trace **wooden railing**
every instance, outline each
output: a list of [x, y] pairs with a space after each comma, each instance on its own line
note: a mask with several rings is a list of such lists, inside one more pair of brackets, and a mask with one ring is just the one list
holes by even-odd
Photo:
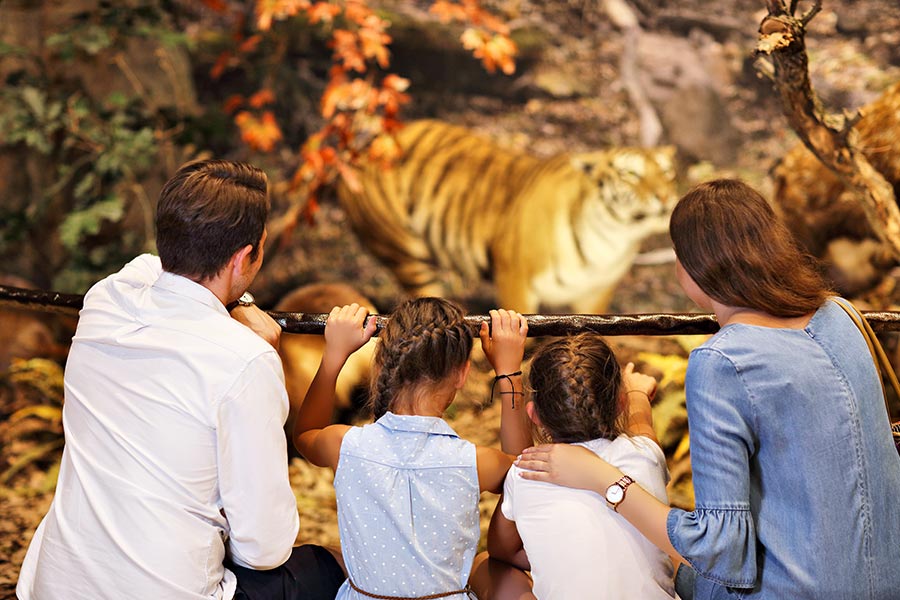
[[[608, 336], [629, 335], [663, 336], [670, 335], [711, 334], [718, 330], [718, 324], [712, 314], [672, 313], [668, 314], [617, 314], [595, 315], [580, 314], [526, 315], [529, 326], [529, 337], [562, 336], [585, 331], [590, 331]], [[0, 307], [8, 307], [39, 311], [76, 315], [82, 306], [84, 296], [48, 291], [23, 289], [9, 286], [0, 286]], [[286, 333], [323, 334], [327, 314], [313, 313], [268, 311]], [[862, 311], [875, 331], [880, 333], [900, 331], [900, 312], [886, 311]], [[476, 331], [480, 323], [489, 319], [487, 315], [469, 315], [467, 319]], [[377, 315], [378, 329], [382, 328], [391, 315]]]

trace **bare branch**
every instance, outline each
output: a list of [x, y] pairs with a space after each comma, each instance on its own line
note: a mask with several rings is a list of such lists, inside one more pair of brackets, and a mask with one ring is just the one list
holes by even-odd
[[[762, 21], [759, 30], [758, 52], [771, 56], [774, 67], [775, 88], [780, 97], [782, 108], [793, 130], [816, 157], [862, 199], [862, 206], [872, 229], [879, 238], [890, 246], [895, 256], [900, 258], [900, 213], [892, 187], [856, 146], [856, 130], [852, 127], [858, 118], [827, 114], [813, 92], [809, 76], [805, 39], [804, 21], [782, 12], [772, 11], [776, 0], [767, 0], [770, 12]], [[822, 6], [818, 0], [803, 18], [809, 20]]]
[[765, 3], [768, 10], [768, 15], [777, 15], [788, 14], [787, 11], [788, 10], [784, 3], [784, 0], [765, 0]]
[[[814, 4], [800, 19], [801, 24], [805, 27], [821, 10], [821, 0], [815, 0]], [[792, 0], [795, 2], [797, 0]]]

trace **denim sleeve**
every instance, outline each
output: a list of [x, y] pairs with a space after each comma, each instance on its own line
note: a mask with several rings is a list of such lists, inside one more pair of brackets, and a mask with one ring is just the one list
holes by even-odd
[[699, 348], [690, 357], [685, 383], [690, 433], [691, 457], [696, 509], [691, 512], [675, 509], [670, 511], [667, 523], [668, 536], [675, 549], [692, 565], [699, 575], [730, 587], [753, 588], [757, 574], [755, 527], [750, 511], [750, 460], [755, 448], [751, 410], [747, 391], [733, 363], [715, 349]]

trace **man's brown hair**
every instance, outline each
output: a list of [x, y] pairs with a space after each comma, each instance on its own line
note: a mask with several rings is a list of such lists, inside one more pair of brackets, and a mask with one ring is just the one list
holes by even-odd
[[812, 258], [800, 251], [792, 236], [764, 198], [750, 186], [738, 180], [720, 179], [697, 185], [678, 201], [670, 221], [670, 233], [678, 260], [697, 285], [711, 298], [727, 306], [750, 308], [779, 317], [795, 317], [805, 315], [819, 308], [830, 293]]
[[211, 278], [223, 268], [234, 253], [248, 244], [252, 246], [251, 260], [256, 260], [269, 209], [266, 174], [250, 164], [221, 160], [206, 160], [186, 164], [167, 182], [160, 193], [156, 218], [156, 243], [163, 268], [167, 271], [201, 281]]

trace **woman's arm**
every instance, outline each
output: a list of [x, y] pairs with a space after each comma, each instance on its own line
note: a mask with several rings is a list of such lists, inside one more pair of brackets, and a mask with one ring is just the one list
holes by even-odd
[[[686, 561], [701, 575], [730, 587], [753, 588], [758, 579], [757, 540], [750, 499], [751, 458], [756, 451], [758, 442], [754, 429], [754, 414], [749, 402], [750, 394], [732, 361], [717, 350], [700, 348], [691, 353], [686, 379], [687, 401], [696, 510], [689, 512], [668, 507], [636, 484], [629, 486], [625, 498], [618, 506], [618, 511], [656, 545], [671, 556], [675, 562]], [[518, 465], [536, 472], [523, 473], [523, 477], [591, 490], [604, 494], [607, 487], [621, 477], [621, 471], [581, 448], [563, 445], [525, 449]], [[795, 518], [805, 518], [800, 509]]]
[[325, 335], [325, 347], [319, 368], [312, 382], [295, 420], [293, 432], [294, 445], [301, 454], [316, 465], [336, 468], [342, 437], [349, 427], [345, 426], [328, 427], [331, 423], [335, 401], [335, 385], [341, 369], [350, 355], [370, 339], [376, 328], [375, 318], [367, 320], [368, 310], [355, 303], [347, 306], [333, 308], [326, 322]]
[[[569, 487], [591, 490], [605, 497], [606, 490], [625, 474], [584, 447], [566, 444], [548, 444], [525, 449], [515, 464], [522, 469], [521, 476], [526, 479], [550, 482]], [[667, 535], [667, 518], [671, 508], [635, 483], [627, 487], [625, 498], [617, 507], [618, 511], [648, 539], [672, 558], [674, 563], [685, 562], [672, 545]]]
[[523, 316], [513, 311], [499, 309], [490, 311], [491, 323], [490, 329], [486, 322], [482, 323], [480, 334], [483, 351], [498, 377], [492, 387], [492, 394], [496, 395], [501, 403], [501, 424], [500, 431], [501, 447], [504, 452], [515, 455], [533, 444], [530, 422], [524, 409], [525, 401], [522, 382], [521, 367], [528, 328], [527, 322]]

